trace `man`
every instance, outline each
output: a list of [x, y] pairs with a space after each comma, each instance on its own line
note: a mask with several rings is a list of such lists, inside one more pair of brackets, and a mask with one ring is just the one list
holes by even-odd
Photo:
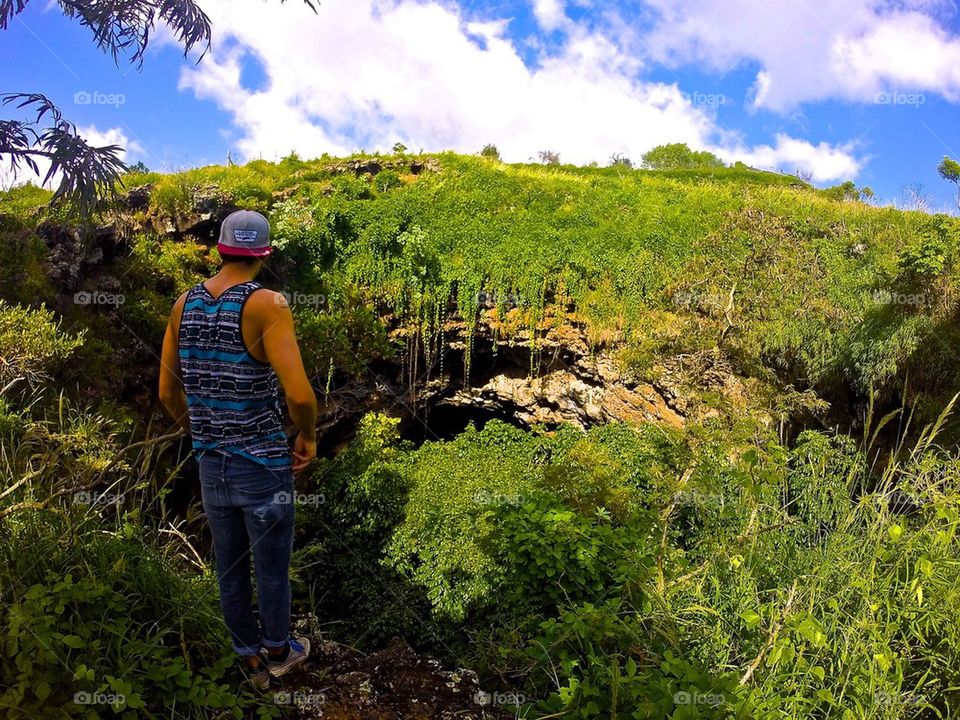
[[[199, 463], [202, 500], [213, 538], [222, 611], [236, 651], [244, 659], [248, 678], [259, 690], [269, 687], [271, 674], [277, 678], [305, 660], [310, 650], [308, 639], [289, 637], [291, 595], [289, 573], [294, 528], [293, 475], [304, 470], [316, 455], [316, 398], [304, 369], [295, 334], [292, 314], [283, 296], [261, 287], [254, 280], [271, 251], [268, 220], [256, 212], [236, 211], [223, 221], [218, 246], [223, 265], [218, 273], [178, 298], [171, 313], [164, 338], [159, 386], [160, 399], [171, 416], [189, 430]], [[291, 419], [299, 432], [291, 450], [284, 431], [280, 392], [282, 386]], [[250, 568], [251, 550], [254, 560], [259, 602], [259, 627], [253, 613]]]

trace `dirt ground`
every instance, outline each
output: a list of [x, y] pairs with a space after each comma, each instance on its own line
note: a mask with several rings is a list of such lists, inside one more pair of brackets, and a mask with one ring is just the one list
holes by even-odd
[[516, 717], [516, 707], [495, 707], [492, 695], [481, 690], [474, 672], [467, 670], [443, 670], [438, 661], [418, 655], [403, 641], [396, 638], [385, 648], [368, 656], [332, 641], [311, 638], [311, 656], [298, 670], [278, 679], [274, 678], [267, 697], [284, 710], [287, 717], [334, 720], [503, 720]]

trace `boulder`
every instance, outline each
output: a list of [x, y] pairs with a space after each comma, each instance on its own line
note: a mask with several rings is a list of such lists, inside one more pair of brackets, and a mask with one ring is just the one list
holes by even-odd
[[146, 211], [149, 207], [151, 193], [153, 189], [153, 184], [146, 184], [131, 189], [122, 197], [122, 204], [125, 209], [135, 212], [142, 211]]
[[37, 225], [36, 233], [42, 239], [49, 251], [46, 260], [46, 273], [53, 286], [61, 293], [73, 293], [77, 288], [85, 258], [85, 254], [77, 228], [52, 221], [48, 219]]
[[191, 193], [191, 201], [189, 210], [173, 215], [158, 213], [152, 218], [153, 229], [159, 233], [176, 237], [190, 235], [202, 241], [216, 241], [221, 222], [231, 213], [241, 209], [234, 201], [231, 195], [219, 189], [216, 184], [195, 187]]

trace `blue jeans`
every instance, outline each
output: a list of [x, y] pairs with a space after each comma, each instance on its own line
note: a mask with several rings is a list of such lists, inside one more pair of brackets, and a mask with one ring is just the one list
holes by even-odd
[[[277, 648], [285, 646], [289, 636], [291, 593], [289, 570], [294, 530], [293, 474], [290, 469], [270, 469], [242, 457], [207, 451], [199, 459], [203, 507], [212, 532], [222, 612], [236, 652], [244, 656], [256, 655], [262, 647]], [[253, 613], [250, 562], [251, 549], [253, 554], [259, 602], [259, 628]]]

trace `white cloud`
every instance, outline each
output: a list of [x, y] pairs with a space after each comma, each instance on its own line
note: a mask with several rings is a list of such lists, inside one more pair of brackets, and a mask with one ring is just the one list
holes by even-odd
[[756, 147], [716, 148], [715, 152], [722, 158], [730, 162], [739, 160], [754, 167], [792, 172], [801, 171], [809, 172], [814, 182], [825, 182], [856, 177], [863, 163], [854, 156], [854, 148], [850, 145], [835, 147], [825, 143], [814, 144], [792, 138], [784, 134], [777, 134], [774, 146], [764, 145]]
[[[244, 157], [273, 159], [296, 149], [303, 156], [389, 148], [398, 141], [413, 149], [476, 151], [489, 141], [497, 144], [505, 160], [523, 162], [545, 148], [560, 152], [564, 162], [605, 162], [615, 152], [636, 159], [654, 145], [682, 141], [696, 148], [729, 147], [709, 108], [691, 102], [676, 85], [639, 80], [642, 63], [611, 40], [565, 18], [562, 4], [539, 3], [541, 23], [565, 22], [564, 41], [529, 67], [502, 19], [467, 17], [454, 5], [408, 0], [324, 0], [316, 16], [296, 2], [280, 8], [271, 4], [208, 0], [204, 6], [215, 28], [215, 46], [201, 64], [183, 68], [179, 85], [230, 113], [239, 135], [235, 146]], [[815, 175], [834, 180], [835, 172], [858, 165], [848, 150], [817, 146], [803, 158], [792, 144], [780, 141], [771, 149], [753, 151], [735, 144], [730, 152], [772, 163], [825, 163]], [[244, 62], [260, 62], [268, 82], [259, 90], [242, 83]]]
[[651, 31], [641, 36], [642, 54], [654, 60], [678, 65], [704, 64], [711, 70], [725, 72], [745, 63], [759, 65], [752, 93], [754, 106], [784, 112], [803, 102], [834, 98], [872, 102], [878, 93], [900, 91], [936, 93], [951, 101], [960, 100], [960, 38], [937, 20], [951, 11], [952, 4], [935, 0], [824, 0], [781, 3], [746, 0], [688, 0], [682, 4], [667, 0], [646, 0], [659, 16]]
[[130, 155], [141, 156], [145, 154], [145, 150], [141, 144], [135, 140], [128, 137], [125, 131], [117, 127], [101, 130], [92, 126], [77, 126], [77, 133], [92, 146], [101, 147], [116, 145], [120, 147], [121, 151], [118, 155], [125, 162]]
[[561, 28], [566, 25], [568, 20], [565, 11], [563, 0], [533, 0], [533, 7], [535, 18], [543, 30], [550, 32]]
[[890, 88], [937, 92], [952, 102], [960, 101], [960, 38], [951, 37], [928, 17], [915, 13], [905, 13], [886, 18], [858, 38], [840, 38], [834, 43], [832, 61], [837, 71], [847, 78], [851, 88], [877, 92]]

